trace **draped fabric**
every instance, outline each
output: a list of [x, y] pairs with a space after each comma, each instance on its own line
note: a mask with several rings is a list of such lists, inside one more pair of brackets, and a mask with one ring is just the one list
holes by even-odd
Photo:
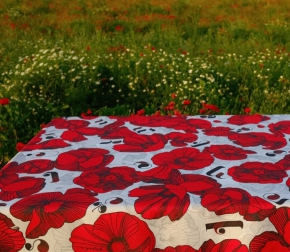
[[47, 125], [0, 171], [0, 243], [1, 251], [55, 251], [59, 252], [76, 251], [184, 252], [239, 251], [290, 251], [290, 199], [289, 195], [290, 181], [290, 115], [257, 115], [213, 116], [162, 116], [158, 117], [137, 116], [123, 117], [113, 116], [56, 118]]

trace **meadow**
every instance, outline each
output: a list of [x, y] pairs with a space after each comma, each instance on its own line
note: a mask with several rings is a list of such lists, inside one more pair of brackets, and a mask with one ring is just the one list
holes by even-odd
[[290, 0], [214, 0], [210, 1], [198, 0], [145, 0], [91, 0], [46, 0], [40, 1], [20, 0], [2, 0], [0, 4], [0, 168], [52, 118], [66, 116], [117, 115], [150, 115], [161, 116], [167, 114], [177, 115], [224, 114], [285, 114], [290, 112]]

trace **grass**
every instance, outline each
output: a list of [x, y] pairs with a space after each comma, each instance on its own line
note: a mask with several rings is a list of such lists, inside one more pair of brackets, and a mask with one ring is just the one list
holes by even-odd
[[[93, 115], [129, 115], [144, 109], [148, 116], [158, 111], [162, 114], [197, 114], [215, 112], [210, 110], [205, 111], [202, 103], [213, 104], [219, 108], [215, 113], [243, 114], [245, 108], [251, 108], [251, 113], [274, 114], [289, 113], [290, 73], [289, 47], [290, 39], [290, 2], [286, 0], [217, 0], [210, 3], [205, 1], [171, 0], [165, 2], [157, 0], [146, 1], [134, 0], [107, 1], [61, 0], [32, 1], [2, 0], [0, 4], [0, 98], [9, 98], [10, 104], [0, 106], [0, 167], [9, 161], [16, 153], [15, 147], [18, 142], [27, 143], [40, 129], [40, 125], [47, 123], [54, 117], [67, 116], [78, 116], [91, 110]], [[184, 99], [192, 102], [185, 107], [181, 105]], [[175, 104], [169, 108], [168, 104], [172, 100]], [[177, 96], [173, 100], [172, 93]]]

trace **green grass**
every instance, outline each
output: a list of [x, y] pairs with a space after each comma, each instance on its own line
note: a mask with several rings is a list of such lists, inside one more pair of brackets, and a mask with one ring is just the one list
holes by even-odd
[[[3, 0], [0, 5], [0, 99], [6, 97], [10, 99], [10, 104], [0, 107], [0, 168], [16, 153], [15, 146], [17, 142], [27, 143], [39, 130], [42, 123], [48, 123], [53, 117], [68, 116], [78, 116], [90, 109], [94, 115], [129, 115], [144, 108], [148, 116], [159, 110], [163, 114], [175, 112], [164, 109], [171, 100], [175, 102], [175, 108], [186, 114], [194, 115], [201, 113], [202, 103], [213, 104], [220, 108], [219, 113], [242, 114], [247, 106], [253, 113], [274, 114], [289, 113], [290, 73], [289, 47], [290, 39], [290, 2], [286, 0], [242, 0], [233, 2], [229, 0], [213, 1], [209, 4], [205, 1], [172, 0], [168, 1], [112, 1], [52, 0], [32, 2], [27, 1]], [[182, 110], [182, 100], [190, 100], [191, 104]], [[172, 93], [177, 95], [176, 99], [171, 98]]]

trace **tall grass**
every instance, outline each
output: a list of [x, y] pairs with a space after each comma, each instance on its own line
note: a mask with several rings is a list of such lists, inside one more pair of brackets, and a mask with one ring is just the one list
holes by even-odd
[[0, 99], [6, 97], [10, 99], [10, 104], [0, 106], [0, 166], [7, 162], [15, 153], [16, 142], [27, 142], [39, 130], [42, 123], [48, 123], [53, 117], [79, 115], [90, 109], [96, 115], [106, 114], [127, 115], [144, 108], [147, 114], [151, 114], [158, 110], [165, 113], [164, 109], [172, 99], [171, 95], [176, 93], [175, 104], [181, 109], [183, 100], [190, 100], [191, 104], [187, 106], [186, 114], [199, 114], [203, 103], [214, 104], [221, 109], [219, 113], [241, 114], [247, 106], [255, 113], [274, 114], [289, 113], [290, 74], [289, 47], [290, 36], [289, 27], [290, 2], [286, 0], [248, 0], [232, 1], [228, 0], [204, 1], [171, 0], [167, 1], [123, 0], [118, 1], [50, 0], [34, 2], [30, 1], [2, 0], [0, 4]]

